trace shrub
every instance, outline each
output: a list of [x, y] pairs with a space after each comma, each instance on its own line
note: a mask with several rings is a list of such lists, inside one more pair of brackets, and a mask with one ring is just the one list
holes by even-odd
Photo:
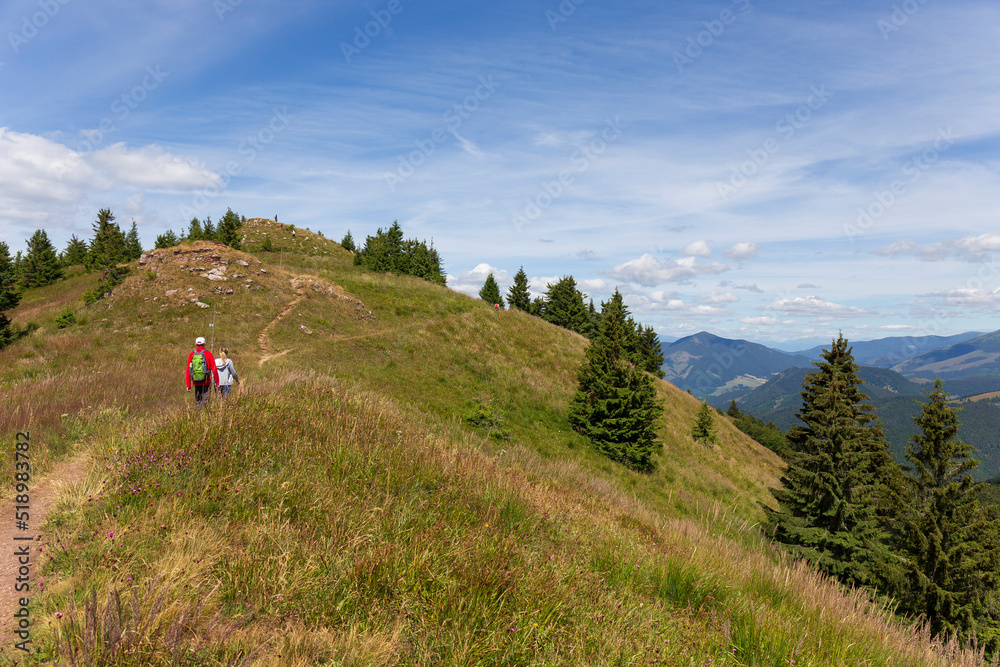
[[76, 317], [68, 305], [56, 319], [55, 322], [59, 330], [76, 324]]

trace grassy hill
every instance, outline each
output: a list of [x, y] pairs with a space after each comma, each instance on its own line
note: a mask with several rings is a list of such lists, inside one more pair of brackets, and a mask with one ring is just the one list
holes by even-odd
[[[776, 552], [755, 526], [781, 471], [778, 458], [717, 418], [718, 444], [708, 448], [688, 435], [700, 402], [664, 381], [657, 386], [666, 407], [660, 430], [664, 445], [652, 474], [634, 474], [600, 457], [568, 427], [565, 414], [586, 340], [521, 312], [496, 313], [485, 303], [417, 279], [369, 273], [352, 265], [351, 256], [326, 238], [259, 219], [246, 224], [244, 246], [252, 252], [270, 237], [275, 253], [239, 252], [209, 244], [191, 244], [152, 253], [111, 296], [85, 308], [80, 295], [97, 284], [97, 275], [81, 275], [28, 293], [12, 319], [32, 332], [0, 354], [0, 435], [31, 429], [35, 477], [71, 456], [87, 465], [84, 480], [66, 486], [40, 534], [41, 590], [32, 596], [36, 658], [65, 664], [458, 665], [980, 665], [982, 658], [938, 645], [857, 592], [848, 593]], [[183, 363], [198, 334], [228, 347], [244, 382], [231, 399], [197, 411], [183, 387]], [[497, 415], [492, 433], [473, 426], [463, 417], [482, 404]], [[81, 324], [59, 331], [53, 321], [68, 304]], [[10, 446], [2, 465], [15, 469]]]

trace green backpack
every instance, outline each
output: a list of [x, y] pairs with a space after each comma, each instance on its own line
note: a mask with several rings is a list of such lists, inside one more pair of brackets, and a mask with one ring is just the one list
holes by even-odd
[[192, 358], [190, 370], [192, 381], [197, 383], [200, 382], [204, 382], [208, 377], [208, 370], [207, 363], [204, 351], [198, 352], [196, 351]]

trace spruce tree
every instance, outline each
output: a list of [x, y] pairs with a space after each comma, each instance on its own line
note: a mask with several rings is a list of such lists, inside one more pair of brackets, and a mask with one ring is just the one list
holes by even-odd
[[67, 267], [85, 263], [88, 251], [88, 247], [85, 241], [80, 240], [73, 234], [61, 257], [62, 266]]
[[204, 240], [204, 230], [201, 222], [197, 217], [193, 217], [189, 224], [187, 233], [184, 239], [189, 242], [194, 241]]
[[578, 373], [578, 388], [570, 404], [568, 418], [573, 428], [589, 439], [597, 449], [612, 459], [637, 470], [649, 470], [652, 466], [651, 457], [661, 447], [656, 438], [656, 424], [663, 411], [651, 377], [636, 367], [628, 357], [625, 347], [627, 332], [627, 313], [620, 293], [616, 290], [611, 300], [602, 305], [602, 325], [599, 334], [587, 347], [585, 360]]
[[740, 417], [741, 413], [734, 398], [731, 402], [727, 410], [727, 415], [734, 419]]
[[502, 296], [501, 298], [499, 287], [491, 271], [487, 277], [483, 286], [478, 293], [480, 298], [491, 305], [499, 304], [502, 309], [505, 305]]
[[142, 246], [138, 234], [136, 222], [133, 219], [131, 227], [125, 238], [125, 261], [133, 261], [139, 259], [143, 252]]
[[14, 309], [20, 301], [20, 294], [16, 282], [16, 270], [10, 256], [9, 249], [6, 243], [0, 241], [0, 349], [9, 345], [16, 337], [6, 313]]
[[354, 241], [349, 228], [347, 232], [343, 238], [340, 243], [342, 247], [346, 250], [350, 252], [355, 252], [356, 249]]
[[241, 243], [239, 231], [242, 226], [242, 218], [229, 208], [226, 213], [220, 220], [216, 229], [214, 238], [218, 241], [234, 249], [239, 250], [241, 246]]
[[508, 289], [507, 302], [511, 308], [521, 310], [529, 313], [531, 309], [531, 299], [527, 276], [522, 265], [515, 275], [513, 283]]
[[868, 397], [861, 390], [856, 364], [845, 339], [841, 335], [814, 365], [818, 369], [807, 375], [803, 387], [803, 404], [798, 415], [804, 426], [793, 432], [794, 439], [781, 489], [771, 490], [780, 505], [777, 511], [765, 507], [768, 527], [775, 540], [789, 548], [793, 553], [814, 563], [818, 568], [850, 585], [863, 585], [894, 589], [900, 585], [900, 570], [887, 545], [887, 536], [879, 510], [895, 467], [880, 428], [870, 424], [874, 419], [871, 406], [863, 403]]
[[[552, 323], [583, 335], [590, 337], [591, 333], [591, 319], [583, 300], [583, 295], [577, 288], [577, 283], [571, 275], [562, 278], [553, 285], [549, 284], [546, 292], [542, 317]], [[628, 341], [623, 339], [622, 345], [627, 345]], [[622, 325], [626, 326], [624, 319]]]
[[912, 493], [900, 547], [906, 556], [908, 589], [902, 597], [902, 611], [927, 618], [932, 634], [968, 636], [975, 631], [978, 619], [983, 616], [986, 596], [997, 586], [998, 574], [987, 550], [979, 539], [990, 532], [977, 499], [977, 489], [969, 473], [979, 464], [971, 456], [973, 448], [957, 439], [959, 424], [956, 408], [949, 405], [942, 381], [938, 379], [915, 421], [922, 432], [910, 439], [904, 456], [912, 464], [911, 475]]
[[215, 225], [211, 220], [210, 216], [206, 216], [205, 220], [202, 223], [202, 230], [201, 232], [202, 240], [207, 240], [211, 241], [216, 240], [217, 230]]
[[713, 410], [707, 403], [703, 402], [696, 416], [696, 420], [692, 429], [692, 436], [696, 441], [700, 441], [708, 443], [715, 443], [717, 439], [715, 432], [712, 414]]
[[94, 236], [90, 243], [90, 247], [85, 264], [88, 270], [108, 268], [126, 260], [125, 236], [119, 227], [114, 221], [115, 217], [109, 209], [101, 209], [93, 226]]
[[180, 240], [176, 234], [171, 230], [168, 229], [165, 233], [158, 235], [155, 240], [155, 248], [160, 249], [170, 247], [178, 244]]
[[24, 289], [44, 286], [53, 283], [62, 277], [62, 272], [56, 252], [44, 230], [38, 229], [27, 242], [27, 252], [20, 265], [20, 271], [21, 287]]
[[640, 346], [642, 363], [640, 365], [643, 369], [662, 379], [665, 377], [665, 372], [662, 367], [665, 359], [659, 339], [654, 329], [650, 326], [643, 327], [639, 326], [637, 332], [641, 340]]

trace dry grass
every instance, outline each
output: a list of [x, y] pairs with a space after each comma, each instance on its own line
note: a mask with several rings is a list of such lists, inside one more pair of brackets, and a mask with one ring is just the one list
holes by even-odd
[[[205, 665], [245, 660], [264, 665], [527, 665], [716, 664], [728, 665], [985, 664], [982, 654], [931, 641], [924, 629], [901, 624], [859, 592], [850, 593], [772, 550], [754, 526], [780, 470], [778, 458], [718, 418], [719, 443], [710, 448], [689, 438], [699, 402], [664, 382], [663, 452], [649, 476], [626, 471], [599, 456], [567, 426], [565, 411], [585, 344], [582, 338], [521, 313], [494, 314], [487, 305], [416, 279], [363, 272], [333, 242], [257, 219], [247, 226], [249, 247], [267, 231], [283, 254], [258, 256], [205, 246], [183, 246], [148, 274], [137, 271], [107, 300], [91, 308], [88, 324], [54, 333], [47, 328], [0, 353], [4, 434], [29, 423], [54, 458], [73, 445], [90, 449], [94, 465], [85, 481], [68, 489], [46, 526], [46, 593], [39, 601], [51, 632], [45, 651], [65, 664], [173, 664], [181, 655]], [[197, 412], [182, 389], [183, 360], [195, 335], [205, 335], [211, 311], [191, 305], [189, 294], [216, 307], [216, 343], [229, 346], [246, 385], [230, 401]], [[461, 416], [477, 401], [500, 409], [512, 440], [500, 443], [465, 426]], [[212, 254], [253, 268], [251, 290], [238, 280], [211, 283], [196, 270]], [[34, 300], [30, 313], [41, 318], [56, 315]]]

